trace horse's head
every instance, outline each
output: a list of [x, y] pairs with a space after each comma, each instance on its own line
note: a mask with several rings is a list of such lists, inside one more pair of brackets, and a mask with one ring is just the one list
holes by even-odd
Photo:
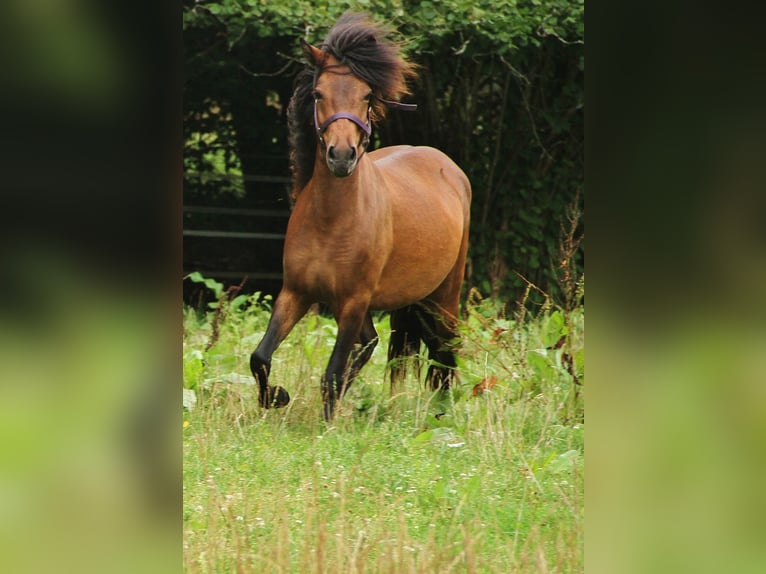
[[314, 123], [328, 169], [335, 177], [346, 177], [352, 174], [368, 143], [371, 131], [370, 111], [373, 94], [371, 86], [353, 74], [348, 66], [344, 65], [331, 55], [309, 44], [304, 44], [304, 51], [317, 70], [313, 93], [314, 99]]

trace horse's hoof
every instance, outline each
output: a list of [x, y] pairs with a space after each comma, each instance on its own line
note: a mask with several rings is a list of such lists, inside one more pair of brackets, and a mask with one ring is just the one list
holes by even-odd
[[290, 401], [290, 396], [286, 389], [280, 386], [273, 387], [274, 393], [273, 404], [275, 408], [280, 408], [286, 406]]
[[289, 393], [282, 386], [268, 386], [265, 401], [261, 400], [261, 406], [265, 408], [280, 408], [285, 406], [289, 403], [290, 399]]

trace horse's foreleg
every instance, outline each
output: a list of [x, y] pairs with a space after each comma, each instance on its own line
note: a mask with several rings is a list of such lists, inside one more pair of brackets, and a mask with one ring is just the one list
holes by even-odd
[[301, 319], [308, 309], [309, 303], [304, 299], [292, 292], [283, 289], [278, 296], [264, 337], [250, 357], [250, 368], [259, 388], [259, 403], [263, 408], [282, 407], [289, 403], [290, 398], [288, 392], [282, 387], [269, 385], [268, 381], [273, 353], [299, 320]]
[[341, 390], [341, 397], [353, 382], [361, 369], [370, 359], [379, 340], [378, 335], [375, 329], [370, 313], [368, 312], [365, 317], [361, 330], [358, 344], [359, 348], [352, 351], [352, 358], [349, 367], [345, 385]]
[[[341, 397], [346, 387], [346, 377], [349, 358], [354, 345], [359, 342], [363, 327], [366, 335], [370, 334], [365, 325], [368, 315], [367, 304], [347, 304], [339, 311], [335, 313], [338, 324], [338, 333], [335, 345], [322, 382], [323, 413], [326, 421], [331, 420], [334, 414], [336, 401]], [[364, 350], [361, 355], [354, 361], [348, 374], [355, 369], [357, 372], [370, 356], [364, 357]], [[370, 317], [368, 326], [372, 326]]]

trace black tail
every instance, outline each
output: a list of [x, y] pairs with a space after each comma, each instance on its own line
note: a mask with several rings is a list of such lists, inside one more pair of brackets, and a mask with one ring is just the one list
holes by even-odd
[[391, 312], [390, 319], [391, 333], [388, 351], [388, 365], [392, 384], [407, 375], [408, 362], [407, 357], [416, 357], [415, 366], [419, 380], [421, 372], [421, 363], [418, 357], [421, 347], [421, 343], [425, 341], [425, 331], [428, 327], [425, 323], [428, 319], [427, 315], [419, 305], [411, 305]]

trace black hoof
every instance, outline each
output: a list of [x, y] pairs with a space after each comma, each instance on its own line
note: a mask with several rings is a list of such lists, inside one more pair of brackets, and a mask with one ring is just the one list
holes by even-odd
[[267, 389], [267, 393], [266, 400], [261, 399], [261, 406], [265, 408], [280, 408], [285, 406], [289, 403], [290, 399], [289, 393], [282, 386], [269, 386]]

